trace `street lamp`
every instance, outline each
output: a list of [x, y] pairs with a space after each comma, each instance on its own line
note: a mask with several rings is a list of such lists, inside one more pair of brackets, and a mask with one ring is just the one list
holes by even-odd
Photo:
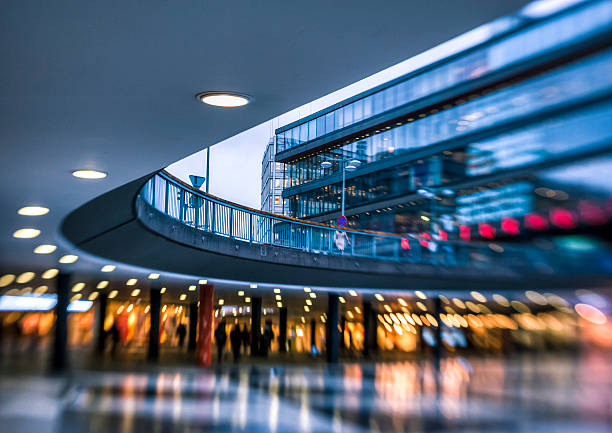
[[346, 171], [350, 172], [354, 170], [361, 165], [361, 161], [356, 159], [342, 158], [338, 158], [328, 157], [325, 161], [321, 162], [321, 167], [325, 169], [329, 168], [333, 165], [331, 161], [335, 161], [339, 162], [342, 166], [342, 192], [341, 211], [341, 215], [344, 216], [345, 210], [345, 193], [346, 175]]

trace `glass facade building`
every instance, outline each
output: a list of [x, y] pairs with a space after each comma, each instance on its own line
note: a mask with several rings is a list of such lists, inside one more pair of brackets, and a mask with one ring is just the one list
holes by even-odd
[[[566, 166], [577, 158], [593, 163], [595, 157], [606, 160], [612, 137], [612, 1], [583, 2], [551, 16], [534, 19], [507, 16], [505, 28], [481, 44], [276, 130], [277, 160], [285, 164], [284, 211], [289, 216], [332, 222], [339, 215], [342, 192], [342, 160], [359, 160], [359, 168], [347, 174], [345, 196], [349, 226], [396, 232], [429, 231], [462, 238], [502, 233], [503, 218], [519, 218], [518, 229], [528, 228], [533, 219], [523, 220], [533, 214], [546, 220], [547, 227], [555, 225], [550, 216], [561, 200], [536, 193], [544, 189], [555, 191], [542, 181], [541, 170]], [[489, 189], [499, 208], [495, 211], [470, 208], [471, 196]], [[592, 188], [593, 207], [605, 209], [607, 197], [599, 188]], [[571, 197], [563, 203], [579, 227], [581, 203], [572, 203]], [[589, 187], [571, 184], [564, 189]], [[478, 218], [466, 216], [480, 211]]]
[[273, 137], [267, 145], [262, 162], [261, 193], [261, 210], [266, 212], [278, 214], [283, 214], [283, 205], [282, 192], [285, 185], [284, 174], [284, 164], [275, 161], [275, 141]]

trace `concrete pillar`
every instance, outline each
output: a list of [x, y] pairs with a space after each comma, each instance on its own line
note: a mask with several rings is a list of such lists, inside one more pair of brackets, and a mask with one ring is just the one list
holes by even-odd
[[433, 349], [434, 365], [436, 372], [440, 370], [441, 357], [442, 353], [442, 338], [441, 336], [442, 322], [440, 317], [442, 309], [441, 300], [438, 295], [433, 298], [433, 310], [434, 316], [438, 322], [438, 326], [434, 327], [435, 337], [435, 345]]
[[65, 371], [68, 367], [67, 334], [67, 323], [68, 313], [67, 309], [69, 304], [71, 274], [60, 273], [56, 279], [57, 301], [55, 309], [56, 317], [53, 352], [51, 368], [55, 372]]
[[287, 308], [282, 306], [279, 310], [279, 335], [278, 339], [279, 343], [279, 352], [283, 353], [287, 351]]
[[340, 321], [340, 347], [343, 351], [344, 350], [346, 349], [345, 340], [346, 334], [345, 336], [346, 328], [346, 315], [342, 314]]
[[160, 288], [150, 288], [150, 325], [149, 336], [148, 353], [147, 358], [151, 361], [157, 361], [159, 357], [159, 345], [160, 325], [161, 303], [162, 296]]
[[96, 319], [96, 353], [101, 356], [104, 352], [106, 340], [106, 334], [104, 328], [104, 324], [107, 313], [108, 296], [106, 292], [99, 292], [97, 303], [98, 305]]
[[316, 321], [315, 319], [311, 319], [310, 324], [310, 351], [311, 355], [313, 353], [313, 349], [316, 345]]
[[200, 302], [198, 314], [199, 335], [197, 342], [197, 352], [196, 356], [198, 365], [208, 367], [212, 364], [212, 341], [214, 329], [214, 318], [213, 314], [214, 298], [214, 286], [210, 284], [200, 284]]
[[195, 352], [197, 344], [197, 336], [198, 314], [198, 302], [192, 302], [189, 306], [189, 314], [188, 347], [188, 352]]
[[257, 356], [260, 354], [260, 350], [259, 346], [261, 334], [261, 319], [262, 297], [252, 297], [251, 302], [251, 356]]
[[339, 295], [330, 293], [328, 296], [328, 308], [326, 326], [326, 346], [327, 363], [337, 363], [339, 359], [339, 339], [340, 333], [338, 329], [339, 321]]
[[363, 302], [363, 316], [364, 338], [364, 345], [363, 347], [364, 357], [369, 357], [377, 353], [378, 348], [376, 330], [377, 330], [376, 315], [376, 311], [374, 311], [370, 302]]

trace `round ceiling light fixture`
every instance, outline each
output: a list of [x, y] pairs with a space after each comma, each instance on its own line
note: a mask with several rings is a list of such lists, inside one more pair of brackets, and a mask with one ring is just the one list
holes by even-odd
[[81, 169], [83, 170], [73, 170], [72, 175], [78, 178], [87, 179], [101, 179], [106, 177], [107, 173], [101, 171], [93, 170]]
[[28, 239], [37, 237], [40, 233], [40, 230], [32, 228], [23, 228], [14, 232], [13, 235], [14, 238], [23, 239]]
[[218, 91], [211, 91], [207, 92], [197, 93], [196, 98], [206, 104], [219, 107], [238, 107], [246, 105], [253, 99], [250, 96], [236, 92]]
[[28, 216], [37, 216], [44, 215], [49, 212], [49, 209], [45, 207], [39, 206], [25, 206], [27, 207], [23, 207], [18, 210], [18, 214]]

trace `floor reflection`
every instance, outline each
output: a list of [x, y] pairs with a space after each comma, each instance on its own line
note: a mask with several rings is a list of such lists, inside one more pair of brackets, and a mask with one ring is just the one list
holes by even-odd
[[612, 365], [610, 357], [599, 354], [584, 354], [579, 358], [552, 356], [524, 356], [511, 359], [481, 359], [448, 358], [442, 362], [439, 375], [427, 361], [368, 364], [344, 364], [331, 368], [320, 365], [307, 367], [290, 366], [276, 367], [249, 365], [229, 366], [213, 371], [189, 369], [143, 373], [118, 373], [80, 372], [69, 378], [21, 377], [3, 377], [0, 383], [0, 417], [4, 431], [19, 432], [200, 432], [205, 431], [298, 432], [419, 432], [423, 431], [446, 432], [609, 432], [612, 409]]

